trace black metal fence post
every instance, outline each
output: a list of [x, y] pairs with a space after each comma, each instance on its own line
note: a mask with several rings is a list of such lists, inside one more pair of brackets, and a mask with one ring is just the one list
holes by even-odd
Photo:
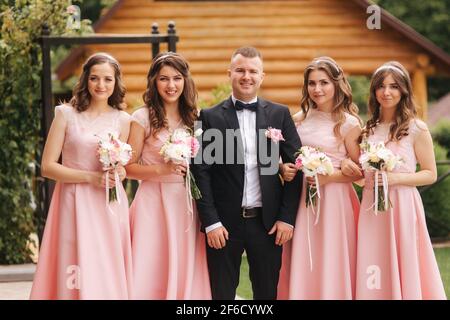
[[[41, 84], [41, 97], [40, 101], [41, 107], [41, 126], [40, 130], [41, 134], [39, 158], [37, 159], [38, 163], [36, 167], [37, 187], [40, 191], [36, 192], [41, 199], [38, 198], [36, 202], [39, 207], [37, 221], [45, 221], [45, 219], [49, 209], [51, 196], [53, 192], [55, 184], [53, 181], [47, 179], [41, 178], [41, 172], [40, 163], [47, 135], [49, 131], [54, 111], [52, 107], [52, 93], [51, 72], [51, 68], [50, 45], [47, 40], [50, 35], [50, 30], [47, 24], [45, 22], [42, 26], [41, 36], [42, 61]], [[37, 230], [39, 242], [41, 244], [43, 233], [43, 227], [38, 224], [38, 230]]]
[[168, 32], [167, 30], [168, 38], [168, 51], [175, 52], [176, 52], [176, 42], [178, 41], [178, 37], [176, 35], [175, 22], [171, 21], [168, 24]]
[[[160, 49], [160, 43], [158, 42], [156, 43], [152, 43], [152, 58], [154, 58], [158, 53], [159, 55]], [[157, 23], [156, 22], [152, 24], [152, 29], [151, 34], [154, 35], [159, 35], [159, 31], [158, 29], [159, 27]]]

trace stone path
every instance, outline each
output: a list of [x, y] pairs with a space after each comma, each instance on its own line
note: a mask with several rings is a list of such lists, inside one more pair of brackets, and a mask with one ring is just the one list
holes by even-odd
[[32, 286], [32, 281], [26, 281], [24, 282], [0, 282], [0, 300], [28, 300], [30, 291]]

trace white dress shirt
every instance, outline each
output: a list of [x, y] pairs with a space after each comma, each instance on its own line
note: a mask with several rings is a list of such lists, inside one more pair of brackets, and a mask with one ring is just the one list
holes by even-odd
[[[257, 151], [256, 112], [245, 109], [236, 112], [243, 141], [245, 169], [244, 174], [244, 186], [242, 203], [242, 207], [247, 208], [262, 207], [262, 199], [259, 176], [257, 161]], [[223, 226], [221, 222], [217, 222], [205, 228], [205, 232], [207, 233], [219, 227]], [[256, 97], [247, 102], [242, 102], [247, 104], [257, 102], [257, 97]], [[231, 97], [234, 105], [237, 99], [232, 95]], [[294, 228], [294, 226], [285, 222], [283, 222], [292, 228]]]
[[[262, 207], [262, 200], [259, 176], [259, 171], [257, 161], [257, 151], [256, 112], [245, 109], [236, 111], [241, 135], [243, 139], [244, 159], [244, 185], [242, 203], [242, 208], [247, 208]], [[222, 226], [221, 221], [205, 228], [206, 233]], [[257, 102], [257, 97], [256, 97], [246, 102], [240, 101], [244, 103], [252, 103]], [[231, 97], [234, 105], [237, 99], [232, 95]]]

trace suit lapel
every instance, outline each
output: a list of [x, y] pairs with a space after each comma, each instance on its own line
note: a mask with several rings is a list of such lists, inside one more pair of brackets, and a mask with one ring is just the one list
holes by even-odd
[[257, 130], [262, 129], [267, 129], [267, 117], [266, 113], [267, 109], [267, 102], [263, 99], [258, 98], [258, 107], [256, 113], [256, 126]]
[[239, 129], [239, 124], [236, 111], [233, 104], [231, 97], [227, 100], [226, 100], [222, 107], [223, 107], [223, 114], [226, 121], [228, 125], [228, 128], [233, 129]]
[[[260, 143], [259, 139], [263, 139], [267, 140], [264, 136], [260, 135], [260, 130], [266, 130], [268, 126], [267, 123], [267, 102], [263, 99], [258, 98], [258, 107], [256, 113], [256, 131], [257, 142], [256, 140], [257, 146], [257, 161], [259, 168], [260, 166], [260, 156], [259, 158], [260, 153], [259, 146], [260, 148]], [[270, 142], [267, 147], [268, 148], [270, 148]], [[270, 149], [268, 149], [269, 151], [270, 153]]]

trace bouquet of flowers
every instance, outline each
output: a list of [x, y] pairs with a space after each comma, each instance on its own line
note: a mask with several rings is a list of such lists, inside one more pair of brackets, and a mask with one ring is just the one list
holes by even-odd
[[[305, 200], [307, 208], [316, 206], [317, 204], [317, 214], [313, 207], [312, 211], [316, 216], [314, 225], [318, 224], [320, 213], [320, 187], [317, 174], [330, 175], [334, 172], [334, 168], [330, 159], [326, 154], [320, 151], [320, 149], [308, 146], [303, 146], [296, 154], [295, 166], [300, 170], [302, 170], [306, 177], [314, 177], [315, 181], [315, 188], [307, 183]], [[309, 222], [309, 210], [307, 210], [307, 233], [310, 268], [311, 272], [313, 268], [312, 252]]]
[[191, 130], [184, 128], [180, 128], [173, 131], [169, 138], [162, 147], [159, 152], [164, 158], [165, 162], [171, 161], [175, 163], [185, 163], [188, 169], [184, 181], [190, 197], [196, 200], [201, 199], [201, 193], [196, 184], [195, 179], [192, 173], [189, 169], [189, 159], [195, 157], [200, 147], [199, 143], [196, 137], [200, 136], [202, 133], [202, 129], [197, 129], [193, 134]]
[[[375, 203], [374, 201], [375, 215], [380, 211], [386, 211], [392, 207], [388, 194], [388, 184], [386, 172], [390, 172], [403, 161], [401, 157], [394, 155], [394, 153], [385, 146], [384, 142], [372, 143], [365, 141], [363, 141], [360, 146], [362, 152], [359, 159], [362, 169], [366, 171], [375, 171], [374, 181]], [[378, 176], [380, 173], [382, 177], [382, 186], [378, 186]]]
[[302, 170], [306, 177], [314, 177], [316, 183], [314, 188], [307, 183], [307, 190], [306, 205], [307, 207], [311, 205], [316, 206], [317, 200], [320, 196], [319, 184], [317, 174], [327, 175], [331, 175], [333, 173], [334, 169], [331, 161], [327, 155], [318, 149], [308, 146], [304, 146], [296, 153], [296, 157], [295, 166], [300, 170]]
[[[109, 133], [107, 139], [100, 138], [98, 145], [97, 152], [104, 171], [106, 171], [106, 202], [107, 204], [113, 201], [118, 201], [120, 204], [120, 197], [118, 197], [118, 186], [120, 182], [118, 174], [116, 170], [117, 167], [120, 163], [123, 167], [128, 163], [132, 156], [132, 149], [130, 145], [119, 140], [117, 135]], [[114, 169], [115, 184], [115, 188], [109, 189], [109, 169]]]

